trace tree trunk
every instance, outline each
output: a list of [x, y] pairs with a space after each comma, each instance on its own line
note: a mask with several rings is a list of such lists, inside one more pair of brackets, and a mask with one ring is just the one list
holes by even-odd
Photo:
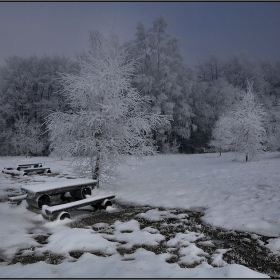
[[100, 167], [100, 154], [98, 151], [98, 153], [95, 164], [94, 170], [92, 175], [92, 179], [97, 180], [96, 187], [99, 188], [99, 177], [100, 173], [99, 175]]
[[[99, 183], [100, 175], [100, 157], [101, 151], [100, 146], [98, 140], [96, 144], [97, 152], [94, 168], [94, 169], [92, 173], [92, 179], [97, 180], [96, 187], [99, 188], [100, 186], [100, 181]], [[97, 136], [96, 137], [99, 141], [100, 139], [102, 134], [101, 133]]]

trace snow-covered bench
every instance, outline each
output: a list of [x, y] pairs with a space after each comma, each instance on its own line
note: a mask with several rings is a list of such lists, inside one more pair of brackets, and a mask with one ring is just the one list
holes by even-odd
[[27, 195], [28, 194], [25, 194], [17, 196], [9, 197], [9, 201], [12, 203], [18, 203], [25, 199], [26, 199]]
[[25, 175], [27, 174], [23, 172], [25, 171], [19, 171], [12, 167], [4, 167], [2, 171], [2, 173], [13, 175]]
[[39, 174], [44, 173], [51, 173], [51, 171], [49, 167], [38, 167], [34, 168], [27, 168], [23, 169], [24, 175], [26, 175], [30, 173], [35, 173]]
[[42, 163], [32, 163], [28, 164], [19, 164], [17, 168], [18, 172], [19, 171], [23, 169], [30, 168], [35, 168], [42, 167]]
[[51, 201], [51, 196], [60, 194], [62, 197], [66, 192], [70, 192], [71, 196], [75, 198], [80, 199], [86, 198], [86, 195], [91, 195], [91, 190], [95, 185], [97, 181], [96, 180], [79, 178], [77, 179], [67, 179], [62, 181], [56, 182], [49, 182], [37, 184], [27, 185], [21, 187], [22, 194], [27, 194], [26, 199], [27, 203], [31, 206], [38, 208], [42, 208], [43, 205], [50, 205]]
[[30, 174], [31, 173], [35, 173], [39, 174], [44, 173], [51, 173], [51, 171], [49, 167], [43, 167], [42, 163], [32, 163], [28, 164], [19, 164], [17, 168], [18, 171], [24, 171], [24, 175]]
[[97, 209], [106, 209], [107, 207], [112, 205], [112, 202], [109, 200], [112, 199], [116, 196], [111, 194], [109, 195], [101, 195], [92, 197], [90, 196], [84, 199], [59, 205], [51, 206], [44, 205], [42, 208], [42, 215], [46, 218], [52, 220], [56, 219], [60, 219], [62, 220], [66, 218], [70, 218], [69, 211], [85, 206], [90, 205], [96, 210]]
[[[95, 196], [94, 197], [90, 196], [92, 188], [94, 187], [97, 181], [95, 180], [78, 178], [80, 179], [67, 179], [62, 181], [56, 182], [50, 182], [30, 185], [26, 185], [21, 187], [22, 195], [11, 197], [10, 196], [9, 201], [13, 203], [18, 203], [25, 199], [29, 205], [33, 207], [42, 209], [42, 215], [47, 218], [51, 220], [55, 218], [63, 219], [67, 217], [70, 218], [68, 211], [85, 206], [90, 205], [95, 209], [107, 209], [105, 208], [112, 205], [111, 199], [112, 199], [116, 196], [112, 194]], [[70, 191], [71, 196], [77, 199], [76, 201], [50, 206], [51, 202], [51, 196], [60, 194], [61, 198]]]
[[18, 167], [17, 168], [11, 167], [4, 167], [4, 170], [3, 168], [2, 173], [4, 173], [12, 175], [27, 175], [31, 173], [41, 174], [44, 173], [51, 173], [51, 171], [49, 167], [43, 167], [41, 163], [37, 163], [35, 164], [28, 164], [18, 165]]

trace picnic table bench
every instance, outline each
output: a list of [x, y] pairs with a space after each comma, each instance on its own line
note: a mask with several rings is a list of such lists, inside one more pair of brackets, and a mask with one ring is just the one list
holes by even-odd
[[4, 167], [4, 170], [3, 168], [2, 173], [4, 173], [14, 175], [27, 175], [31, 173], [41, 174], [44, 173], [51, 173], [51, 171], [49, 167], [43, 167], [42, 163], [31, 163], [29, 164], [19, 164], [16, 168], [12, 167]]
[[42, 163], [31, 163], [29, 164], [19, 164], [17, 168], [18, 171], [22, 170], [20, 169], [33, 168], [31, 167], [35, 168], [42, 167]]
[[27, 175], [23, 172], [25, 171], [19, 171], [12, 167], [4, 167], [2, 171], [2, 173], [13, 175]]
[[30, 173], [35, 173], [39, 174], [44, 173], [51, 173], [51, 171], [49, 167], [38, 167], [34, 168], [27, 168], [23, 169], [24, 175], [26, 175]]
[[93, 210], [102, 209], [106, 209], [107, 207], [112, 205], [110, 199], [114, 199], [115, 195], [109, 195], [105, 195], [93, 196], [95, 197], [88, 196], [87, 198], [80, 200], [63, 204], [52, 206], [48, 206], [44, 205], [42, 208], [42, 215], [46, 218], [52, 220], [56, 218], [60, 219], [62, 220], [66, 218], [70, 218], [70, 214], [66, 211], [70, 211], [80, 207], [84, 207], [85, 206], [90, 205], [95, 209]]
[[24, 170], [23, 171], [27, 174], [23, 174], [26, 175], [30, 173], [51, 173], [51, 171], [49, 167], [43, 167], [42, 163], [31, 163], [29, 164], [19, 164], [17, 168], [18, 171]]
[[[115, 197], [115, 195], [109, 194], [107, 195], [91, 197], [92, 189], [95, 185], [97, 181], [96, 180], [79, 178], [80, 179], [67, 179], [62, 181], [56, 182], [50, 182], [37, 184], [27, 185], [21, 187], [22, 195], [8, 198], [11, 203], [17, 203], [25, 199], [29, 205], [35, 208], [43, 209], [42, 214], [45, 218], [52, 219], [56, 217], [63, 219], [71, 216], [65, 210], [71, 211], [71, 210], [88, 205], [90, 205], [95, 209], [105, 209], [112, 204], [110, 200]], [[67, 192], [71, 193], [70, 194], [76, 201], [61, 204], [53, 206], [50, 206], [52, 200], [51, 196], [59, 195], [62, 200]]]

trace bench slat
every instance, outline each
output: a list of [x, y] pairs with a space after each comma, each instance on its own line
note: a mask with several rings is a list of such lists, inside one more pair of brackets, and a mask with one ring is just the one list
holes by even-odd
[[43, 167], [40, 167], [36, 168], [27, 168], [22, 170], [27, 173], [40, 171], [49, 170], [51, 169], [49, 168]]
[[38, 170], [51, 169], [48, 167], [37, 167], [35, 168], [25, 168], [24, 171], [30, 171], [34, 170], [34, 171]]
[[52, 206], [43, 206], [43, 212], [44, 210], [47, 215], [52, 215], [60, 212], [66, 210], [70, 210], [88, 205], [92, 204], [95, 202], [97, 203], [102, 201], [106, 199], [112, 199], [116, 196], [114, 195], [99, 195], [101, 196], [90, 197], [80, 200], [68, 203]]
[[31, 164], [18, 164], [18, 167], [27, 166], [40, 165], [42, 165], [42, 163], [31, 163], [33, 164], [29, 163]]
[[25, 199], [26, 199], [27, 195], [28, 194], [24, 194], [22, 195], [11, 197], [9, 197], [9, 201], [12, 202], [16, 202], [21, 201]]

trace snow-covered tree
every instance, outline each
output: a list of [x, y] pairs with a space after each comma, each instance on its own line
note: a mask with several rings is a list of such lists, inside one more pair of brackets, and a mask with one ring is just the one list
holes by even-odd
[[225, 116], [221, 116], [215, 124], [212, 133], [212, 139], [209, 144], [210, 144], [210, 146], [214, 147], [219, 151], [221, 156], [221, 152], [229, 151], [231, 148], [233, 141], [234, 136], [234, 132], [233, 125], [231, 117], [224, 115]]
[[247, 80], [254, 80], [256, 73], [255, 74], [256, 69], [256, 65], [252, 59], [250, 59], [249, 54], [246, 52], [242, 52], [240, 53], [235, 55], [225, 63], [224, 68], [224, 75], [227, 80], [233, 85], [242, 89], [245, 90], [247, 86]]
[[164, 17], [160, 16], [153, 21], [153, 26], [147, 30], [141, 22], [137, 23], [136, 32], [136, 39], [131, 44], [130, 53], [132, 57], [139, 57], [139, 63], [136, 68], [137, 72], [133, 80], [133, 83], [142, 96], [147, 96], [152, 99], [149, 108], [149, 112], [158, 112], [172, 117], [170, 123], [162, 126], [154, 133], [154, 137], [161, 152], [167, 152], [176, 151], [180, 143], [179, 139], [187, 139], [190, 134], [192, 110], [189, 101], [189, 81], [190, 71], [185, 67], [183, 58], [180, 52], [180, 40], [167, 33], [166, 31], [168, 24]]
[[199, 64], [196, 68], [197, 68], [197, 74], [198, 80], [202, 81], [203, 82], [213, 82], [216, 80], [217, 80], [222, 77], [223, 71], [223, 63], [219, 58], [214, 55], [210, 55], [206, 60], [204, 60], [201, 62]]
[[220, 150], [221, 149], [233, 151], [246, 154], [246, 160], [251, 159], [257, 154], [265, 150], [266, 149], [265, 145], [267, 141], [267, 133], [265, 128], [266, 114], [262, 104], [258, 103], [253, 92], [253, 88], [252, 84], [248, 83], [247, 91], [242, 91], [242, 98], [235, 108], [226, 115], [222, 116], [218, 121], [213, 131], [213, 140], [211, 144]]
[[267, 120], [268, 118], [268, 128], [267, 126], [268, 134], [268, 142], [267, 146], [268, 150], [273, 151], [279, 150], [280, 146], [280, 64], [278, 60], [273, 62], [264, 60], [260, 62], [260, 64], [264, 80], [266, 83], [266, 87], [264, 93], [260, 96], [261, 100], [265, 107], [267, 111], [268, 115]]
[[127, 49], [119, 46], [115, 36], [106, 37], [95, 31], [90, 33], [91, 47], [89, 51], [80, 56], [80, 70], [75, 74], [61, 74], [61, 82], [64, 87], [63, 93], [67, 98], [70, 110], [66, 112], [54, 112], [48, 116], [47, 121], [54, 153], [58, 152], [73, 156], [78, 171], [98, 181], [97, 187], [116, 175], [116, 167], [126, 159], [122, 155], [133, 155], [139, 157], [155, 153], [154, 142], [151, 136], [152, 130], [156, 130], [157, 126], [167, 122], [166, 116], [146, 112], [146, 106], [147, 100], [140, 96], [136, 90], [131, 85], [131, 79], [134, 72], [135, 60], [128, 60]]
[[199, 127], [201, 129], [206, 131], [211, 130], [214, 124], [220, 116], [231, 109], [238, 99], [240, 90], [234, 87], [222, 78], [217, 78], [219, 79], [209, 82], [199, 82], [198, 80], [193, 89], [191, 96], [193, 101], [193, 110], [196, 117], [195, 122]]
[[13, 133], [11, 139], [11, 145], [13, 149], [13, 154], [16, 155], [21, 155], [30, 156], [39, 155], [41, 154], [43, 149], [44, 149], [44, 144], [42, 140], [41, 129], [40, 124], [37, 123], [33, 121], [29, 122], [27, 118], [23, 117], [15, 122]]
[[66, 72], [70, 73], [78, 66], [68, 59], [55, 55], [51, 57], [45, 55], [41, 58], [34, 55], [26, 58], [15, 56], [10, 57], [5, 60], [5, 65], [0, 68], [0, 119], [4, 120], [0, 130], [0, 155], [13, 154], [16, 150], [10, 146], [14, 133], [18, 133], [19, 128], [15, 127], [17, 121], [24, 119], [33, 124], [41, 129], [40, 138], [40, 142], [44, 144], [43, 155], [49, 154], [48, 147], [48, 134], [42, 132], [46, 129], [43, 124], [46, 116], [50, 113], [50, 110], [63, 110], [65, 106], [65, 97], [58, 93], [61, 87], [58, 77], [58, 72]]

